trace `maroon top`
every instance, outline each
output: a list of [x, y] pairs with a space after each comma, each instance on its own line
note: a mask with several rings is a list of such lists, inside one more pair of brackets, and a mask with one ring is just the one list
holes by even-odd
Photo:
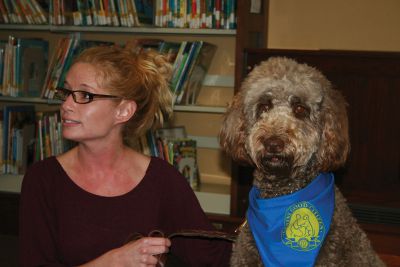
[[[68, 176], [54, 156], [31, 165], [25, 176], [22, 185], [20, 212], [20, 260], [21, 266], [73, 266], [83, 264], [97, 257], [114, 248], [122, 246], [132, 233], [137, 232], [146, 235], [155, 229], [160, 230], [167, 234], [183, 229], [214, 229], [201, 209], [198, 201], [184, 177], [174, 168], [165, 161], [153, 157], [142, 181], [131, 191], [120, 196], [112, 197], [99, 196], [88, 192], [76, 185]], [[171, 252], [187, 262], [192, 266], [228, 266], [231, 249], [231, 244], [225, 241], [217, 240], [206, 240], [176, 237], [172, 239]]]

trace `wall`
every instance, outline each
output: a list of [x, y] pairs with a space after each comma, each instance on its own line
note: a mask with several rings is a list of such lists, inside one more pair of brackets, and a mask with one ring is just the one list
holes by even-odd
[[389, 51], [400, 51], [400, 1], [395, 0], [286, 0], [270, 0], [269, 13], [268, 48], [301, 49], [333, 49], [356, 50]]

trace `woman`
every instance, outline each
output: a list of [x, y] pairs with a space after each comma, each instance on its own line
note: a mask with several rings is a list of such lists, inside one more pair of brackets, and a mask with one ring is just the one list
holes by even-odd
[[[168, 85], [168, 79], [171, 69], [164, 57], [154, 52], [146, 52], [138, 55], [126, 48], [104, 46], [86, 49], [75, 61], [66, 77], [64, 88], [57, 88], [56, 97], [62, 100], [61, 115], [63, 126], [63, 137], [77, 142], [77, 146], [62, 155], [48, 158], [31, 166], [25, 175], [22, 187], [20, 213], [20, 266], [156, 266], [160, 254], [170, 252], [190, 266], [221, 266], [228, 265], [231, 247], [228, 242], [183, 238], [148, 237], [152, 230], [159, 230], [166, 234], [185, 229], [213, 230], [191, 189], [181, 174], [163, 160], [143, 155], [126, 145], [127, 136], [138, 136], [153, 126], [162, 123], [163, 118], [171, 113], [171, 97]], [[128, 242], [136, 232], [145, 237]]]

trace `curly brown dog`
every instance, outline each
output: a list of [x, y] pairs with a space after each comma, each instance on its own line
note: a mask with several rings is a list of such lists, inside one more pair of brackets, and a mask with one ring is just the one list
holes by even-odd
[[[220, 133], [221, 146], [236, 161], [254, 166], [254, 184], [256, 200], [271, 200], [277, 202], [308, 191], [317, 199], [327, 184], [316, 181], [320, 175], [325, 173], [328, 180], [334, 176], [329, 173], [345, 164], [350, 149], [348, 131], [348, 123], [345, 100], [337, 90], [333, 90], [330, 82], [316, 69], [287, 58], [275, 57], [263, 62], [252, 70], [243, 83], [241, 89], [235, 96], [226, 114]], [[330, 193], [327, 193], [326, 212], [322, 212], [314, 202], [303, 201], [290, 206], [276, 222], [282, 221], [283, 228], [278, 234], [272, 235], [273, 242], [281, 243], [282, 249], [300, 255], [298, 259], [290, 254], [275, 253], [273, 249], [274, 245], [265, 245], [265, 252], [261, 253], [259, 247], [269, 240], [269, 235], [259, 235], [250, 222], [242, 228], [235, 245], [231, 260], [231, 266], [263, 266], [267, 262], [273, 266], [385, 266], [372, 248], [366, 235], [358, 225], [339, 190], [330, 182]], [[306, 253], [316, 251], [314, 259], [303, 263]], [[317, 190], [308, 188], [317, 183], [323, 187]], [[250, 207], [246, 216], [249, 222]], [[326, 218], [320, 214], [329, 214]], [[276, 226], [273, 222], [272, 229]]]

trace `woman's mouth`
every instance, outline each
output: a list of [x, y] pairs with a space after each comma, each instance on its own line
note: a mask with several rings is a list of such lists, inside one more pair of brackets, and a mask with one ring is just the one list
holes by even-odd
[[64, 126], [65, 125], [79, 124], [80, 122], [75, 120], [69, 119], [63, 119], [62, 121]]

